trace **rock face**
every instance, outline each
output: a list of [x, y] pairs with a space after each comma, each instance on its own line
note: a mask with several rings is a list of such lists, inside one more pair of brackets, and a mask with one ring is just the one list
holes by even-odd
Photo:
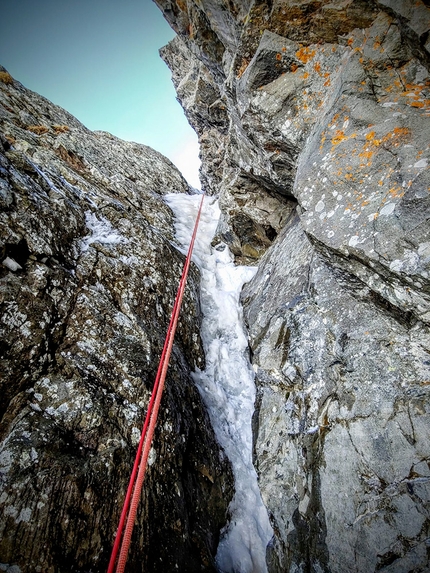
[[[33, 572], [106, 571], [119, 517], [184, 258], [173, 245], [172, 213], [163, 201], [163, 193], [190, 191], [184, 179], [169, 161], [151, 148], [119, 140], [107, 133], [89, 131], [68, 113], [25, 88], [0, 68], [0, 147], [1, 255], [0, 278], [2, 374], [0, 400], [1, 417], [0, 480], [0, 559], [2, 570]], [[233, 493], [230, 467], [215, 440], [206, 412], [188, 373], [197, 365], [204, 366], [199, 332], [198, 275], [195, 267], [191, 273], [184, 301], [186, 311], [179, 324], [159, 422], [127, 567], [127, 571], [213, 571], [220, 527], [225, 524], [227, 507]]]
[[259, 264], [258, 274], [244, 289], [243, 299], [258, 390], [255, 418], [255, 463], [275, 534], [267, 555], [270, 572], [390, 573], [429, 572], [428, 546], [430, 485], [430, 349], [429, 116], [430, 8], [420, 0], [270, 1], [155, 0], [178, 35], [161, 53], [172, 71], [179, 99], [200, 138], [203, 182], [208, 193], [218, 193], [224, 217], [217, 234], [230, 245], [238, 261]]

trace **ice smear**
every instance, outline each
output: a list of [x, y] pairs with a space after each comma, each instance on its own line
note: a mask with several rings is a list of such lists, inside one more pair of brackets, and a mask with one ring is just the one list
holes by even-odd
[[95, 242], [98, 242], [102, 244], [115, 244], [127, 242], [126, 238], [120, 235], [118, 231], [114, 229], [109, 221], [103, 217], [98, 218], [95, 214], [88, 210], [85, 214], [87, 228], [91, 231], [91, 234], [84, 237], [81, 243], [81, 251], [83, 252], [87, 251], [90, 245]]
[[[207, 407], [216, 435], [232, 464], [236, 491], [230, 506], [230, 522], [223, 531], [216, 558], [218, 568], [223, 573], [266, 573], [267, 569], [265, 557], [267, 545], [273, 534], [265, 506], [262, 501], [255, 470], [252, 463], [252, 432], [251, 425], [255, 396], [254, 376], [248, 357], [248, 343], [242, 325], [242, 311], [239, 301], [242, 286], [254, 276], [256, 267], [234, 266], [228, 246], [224, 244], [211, 248], [211, 242], [215, 233], [220, 214], [218, 201], [206, 196], [194, 249], [193, 259], [201, 270], [202, 338], [206, 356], [206, 370], [194, 372], [193, 377]], [[201, 195], [168, 194], [165, 199], [176, 215], [176, 237], [184, 249], [188, 248]]]

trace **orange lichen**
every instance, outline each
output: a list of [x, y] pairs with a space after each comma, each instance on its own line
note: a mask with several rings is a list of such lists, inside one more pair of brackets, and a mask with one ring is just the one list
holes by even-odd
[[321, 66], [320, 62], [318, 62], [314, 64], [314, 70], [318, 73], [319, 73], [321, 69]]
[[336, 123], [339, 118], [339, 113], [336, 113], [333, 117], [329, 124], [330, 127]]
[[52, 125], [53, 128], [57, 134], [60, 133], [64, 133], [69, 131], [69, 127], [66, 125]]
[[7, 72], [0, 72], [0, 81], [6, 84], [13, 84], [13, 80], [14, 81], [11, 75]]
[[297, 71], [298, 67], [298, 65], [294, 63], [293, 63], [290, 68], [291, 72], [293, 73]]
[[337, 130], [332, 138], [332, 146], [337, 145], [344, 141], [354, 138], [356, 138], [357, 134], [356, 133], [352, 133], [351, 135], [346, 136], [343, 130]]
[[27, 130], [38, 135], [40, 135], [48, 132], [49, 130], [49, 128], [45, 126], [41, 125], [32, 125], [34, 126], [29, 126], [28, 125]]
[[282, 47], [281, 51], [282, 49], [282, 52], [286, 52], [286, 47]]
[[393, 138], [397, 139], [401, 137], [405, 137], [410, 134], [410, 130], [409, 128], [399, 127], [394, 127], [393, 132], [389, 132], [383, 139], [385, 141], [389, 139], [389, 138]]
[[281, 59], [282, 61], [282, 55], [281, 53], [277, 53], [276, 56], [276, 60], [280, 61]]
[[308, 72], [304, 72], [302, 75], [303, 80], [304, 79], [307, 79], [309, 77], [309, 73]]
[[401, 186], [394, 186], [396, 187], [392, 187], [389, 191], [390, 195], [394, 198], [399, 198], [403, 197], [405, 193]]
[[[351, 150], [351, 155], [358, 155], [361, 161], [361, 167], [372, 165], [372, 159], [378, 147], [382, 145], [387, 149], [390, 147], [397, 147], [405, 143], [410, 132], [409, 128], [397, 127], [379, 139], [375, 139], [375, 131], [371, 131], [364, 136], [365, 140], [361, 148]], [[394, 184], [389, 190], [386, 197], [382, 201], [381, 206], [385, 203], [390, 196], [394, 198], [400, 198], [404, 196], [407, 185], [402, 185]], [[376, 184], [381, 187], [388, 181], [394, 170], [387, 162], [384, 166], [385, 170], [384, 176]], [[367, 202], [362, 205], [365, 206]]]
[[373, 151], [366, 149], [359, 153], [359, 156], [360, 158], [370, 160], [372, 157], [374, 153]]
[[336, 130], [335, 134], [332, 138], [332, 143], [333, 145], [337, 145], [343, 141], [347, 140], [348, 139], [347, 137], [342, 130]]
[[302, 47], [295, 54], [298, 59], [302, 62], [306, 64], [308, 62], [315, 56], [316, 52], [316, 50], [312, 50], [311, 48], [307, 47]]
[[241, 65], [237, 73], [237, 79], [238, 79], [242, 76], [249, 64], [250, 60], [243, 58], [242, 61]]
[[[385, 88], [386, 92], [389, 93], [394, 91], [396, 95], [392, 96], [392, 101], [400, 102], [404, 105], [410, 106], [416, 109], [420, 109], [426, 112], [430, 109], [430, 102], [427, 90], [430, 86], [427, 82], [411, 83], [399, 80], [393, 76], [392, 85]], [[401, 74], [405, 77], [405, 72], [401, 70]]]

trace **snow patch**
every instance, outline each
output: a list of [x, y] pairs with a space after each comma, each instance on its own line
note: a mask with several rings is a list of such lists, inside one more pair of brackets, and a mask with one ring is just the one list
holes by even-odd
[[22, 266], [18, 264], [15, 260], [9, 257], [7, 257], [2, 261], [2, 265], [14, 272], [18, 270], [22, 270]]
[[109, 244], [113, 245], [129, 241], [124, 237], [115, 229], [114, 229], [109, 221], [103, 217], [98, 218], [94, 213], [87, 211], [85, 214], [87, 228], [90, 230], [91, 234], [83, 238], [81, 244], [81, 251], [86, 252], [92, 243], [98, 242], [102, 244]]

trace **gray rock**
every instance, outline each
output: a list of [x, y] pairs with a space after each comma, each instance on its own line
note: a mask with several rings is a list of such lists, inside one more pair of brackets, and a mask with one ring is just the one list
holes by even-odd
[[[5, 82], [5, 69], [0, 77], [0, 171], [2, 186], [0, 291], [2, 356], [0, 450], [0, 560], [8, 571], [101, 571], [106, 569], [184, 259], [173, 245], [172, 213], [162, 199], [165, 192], [190, 192], [184, 178], [164, 156], [141, 144], [124, 142], [106, 132], [91, 132], [68, 113], [12, 80]], [[184, 300], [186, 311], [179, 326], [130, 553], [127, 570], [165, 571], [169, 570], [214, 571], [214, 557], [232, 491], [231, 469], [214, 437], [208, 417], [188, 372], [204, 362], [199, 333], [198, 271], [192, 267]]]
[[[430, 566], [426, 549], [429, 521], [429, 310], [429, 93], [428, 26], [430, 10], [423, 2], [382, 0], [378, 2], [255, 2], [246, 16], [236, 14], [235, 41], [227, 41], [217, 18], [210, 18], [210, 2], [189, 0], [182, 3], [195, 33], [182, 33], [163, 52], [180, 95], [184, 80], [193, 98], [182, 98], [182, 104], [201, 141], [202, 177], [207, 192], [219, 194], [223, 215], [218, 234], [231, 246], [237, 261], [258, 264], [258, 273], [243, 291], [244, 314], [249, 327], [251, 355], [258, 389], [255, 416], [255, 464], [275, 534], [267, 552], [270, 573], [303, 571], [341, 573], [427, 571]], [[197, 79], [204, 66], [205, 85], [224, 105], [222, 126], [202, 103]], [[222, 56], [201, 40], [212, 33], [223, 46]], [[195, 6], [208, 16], [203, 29], [194, 17]], [[156, 0], [163, 10], [174, 3]], [[178, 18], [170, 13], [168, 20], [177, 27]], [[235, 8], [221, 5], [235, 17]]]

